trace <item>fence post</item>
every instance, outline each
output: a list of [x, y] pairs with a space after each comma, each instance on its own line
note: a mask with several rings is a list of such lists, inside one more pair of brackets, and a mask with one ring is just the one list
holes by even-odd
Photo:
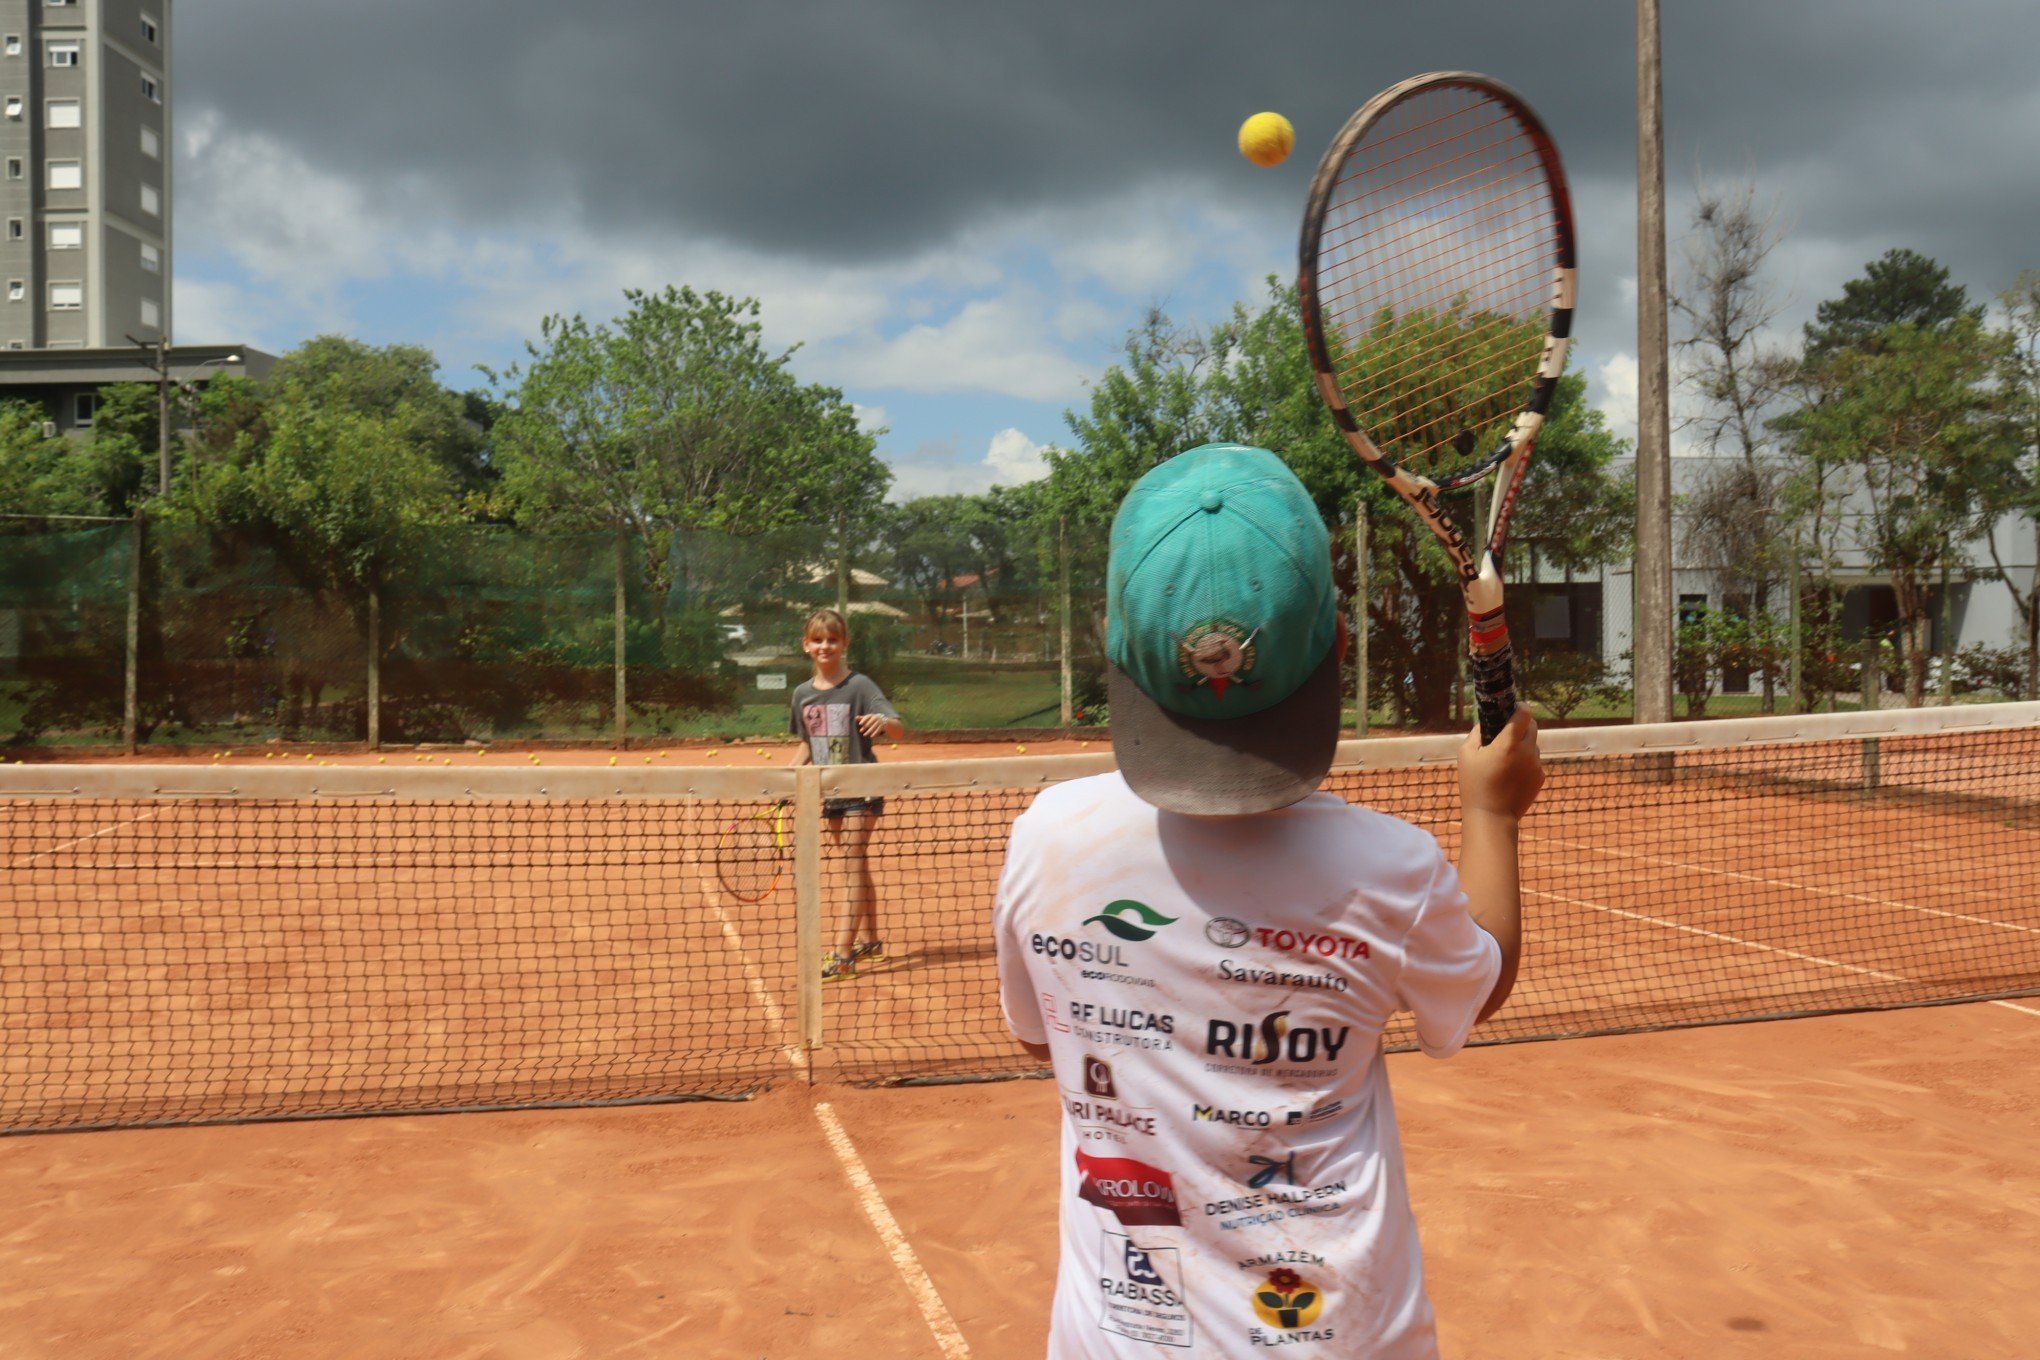
[[1060, 724], [1066, 729], [1073, 724], [1073, 666], [1071, 654], [1071, 608], [1069, 563], [1066, 516], [1060, 516], [1058, 522], [1059, 594], [1060, 634]]
[[371, 580], [368, 589], [368, 654], [366, 716], [366, 740], [370, 750], [380, 749], [380, 658], [382, 635], [380, 620], [380, 599], [379, 584]]
[[1367, 606], [1371, 589], [1367, 512], [1364, 499], [1356, 499], [1354, 546], [1356, 568], [1352, 626], [1356, 676], [1356, 709], [1355, 736], [1366, 737], [1370, 729], [1369, 648]]
[[138, 743], [138, 661], [142, 566], [144, 546], [143, 511], [138, 507], [132, 514], [125, 642], [123, 730], [126, 752], [131, 755], [136, 754]]
[[1861, 648], [1861, 705], [1864, 710], [1873, 711], [1881, 708], [1881, 656], [1878, 638], [1874, 634], [1864, 637]]
[[626, 612], [626, 536], [624, 526], [620, 520], [616, 526], [614, 550], [613, 643], [614, 694], [614, 744], [619, 749], [626, 748], [628, 735], [627, 702]]
[[822, 970], [821, 767], [806, 763], [795, 770], [793, 866], [794, 870], [797, 991], [797, 1016], [802, 1047], [811, 1051], [823, 1046]]
[[1790, 543], [1788, 570], [1788, 703], [1790, 713], [1798, 714], [1806, 711], [1804, 686], [1801, 564], [1796, 537]]

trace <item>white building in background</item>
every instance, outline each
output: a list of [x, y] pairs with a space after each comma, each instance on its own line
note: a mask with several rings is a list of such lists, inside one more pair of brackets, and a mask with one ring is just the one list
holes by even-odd
[[[1566, 573], [1541, 561], [1532, 566], [1533, 544], [1523, 536], [1535, 526], [1521, 523], [1509, 550], [1509, 591], [1512, 599], [1529, 598], [1530, 637], [1518, 642], [1526, 650], [1598, 651], [1611, 666], [1621, 668], [1623, 654], [1630, 649], [1633, 629], [1632, 563], [1623, 559], [1588, 573]], [[1980, 538], [1963, 546], [1949, 584], [1955, 647], [2024, 645], [2023, 626], [2009, 586], [1994, 578], [1990, 543]], [[1672, 460], [1674, 515], [1672, 551], [1674, 596], [1678, 609], [1730, 607], [1718, 567], [1689, 544], [1680, 504], [1720, 459], [1706, 456], [1676, 456]], [[1888, 574], [1870, 566], [1854, 535], [1854, 521], [1862, 514], [1844, 507], [1840, 581], [1846, 590], [1841, 626], [1849, 639], [1888, 632], [1898, 616]], [[1998, 560], [2022, 591], [2035, 582], [2040, 556], [2040, 534], [2031, 518], [2006, 517], [1994, 531]], [[1743, 692], [1748, 684], [1741, 675], [1725, 675], [1724, 692]], [[1943, 642], [1937, 596], [1931, 645], [1938, 652]], [[1624, 459], [1610, 467], [1618, 475], [1627, 466]]]

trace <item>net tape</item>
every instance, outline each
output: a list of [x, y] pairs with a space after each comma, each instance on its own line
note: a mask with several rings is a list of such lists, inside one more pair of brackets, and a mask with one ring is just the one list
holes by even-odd
[[[734, 1096], [788, 1080], [970, 1079], [1030, 1069], [999, 1018], [989, 915], [1010, 822], [1045, 784], [1111, 768], [1105, 754], [796, 770], [438, 769], [0, 765], [0, 1127], [9, 1131]], [[2036, 994], [2040, 978], [2040, 704], [1546, 732], [1547, 787], [1522, 836], [1527, 958], [1513, 998], [1472, 1040], [1491, 1043]], [[1424, 826], [1457, 854], [1456, 737], [1345, 742], [1327, 788]], [[819, 799], [836, 794], [889, 799], [867, 852], [888, 959], [852, 984], [822, 989], [817, 976], [851, 864], [819, 819]], [[1412, 1046], [1400, 1020], [1386, 1046]]]

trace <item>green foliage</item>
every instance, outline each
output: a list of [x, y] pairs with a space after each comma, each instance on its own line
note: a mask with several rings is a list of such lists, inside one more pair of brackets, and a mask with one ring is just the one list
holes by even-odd
[[1978, 315], [1966, 311], [1940, 324], [1900, 322], [1807, 361], [1809, 402], [1780, 423], [1791, 435], [1793, 451], [1811, 467], [1847, 467], [1864, 494], [1868, 512], [1857, 525], [1857, 540], [1872, 566], [1889, 574], [1896, 598], [1908, 665], [1907, 697], [1915, 705], [1923, 699], [1931, 592], [1934, 576], [1988, 520], [1985, 487], [2015, 477], [2021, 451], [2004, 418], [2005, 392], [1999, 381], [2010, 345], [2007, 335], [1986, 329]]
[[1966, 289], [1949, 281], [1949, 271], [1935, 261], [1908, 249], [1896, 248], [1866, 266], [1864, 276], [1844, 284], [1842, 297], [1818, 304], [1815, 319], [1803, 328], [1808, 359], [1822, 359], [1839, 349], [1874, 343], [1878, 335], [1890, 327], [1902, 325], [1936, 331], [1962, 320], [1981, 321], [1983, 308], [1969, 305]]
[[[491, 429], [493, 456], [502, 478], [493, 505], [538, 528], [628, 524], [639, 546], [647, 580], [662, 592], [673, 584], [666, 564], [673, 533], [682, 528], [714, 528], [742, 534], [800, 524], [847, 528], [873, 520], [891, 478], [839, 390], [799, 383], [790, 368], [791, 353], [766, 350], [756, 301], [671, 286], [657, 294], [627, 290], [628, 310], [610, 325], [591, 325], [579, 315], [546, 317], [526, 364], [489, 378], [509, 385], [505, 407]], [[833, 557], [830, 544], [817, 542], [817, 557]]]
[[1688, 717], [1704, 717], [1721, 670], [1739, 670], [1776, 679], [1784, 670], [1790, 648], [1788, 624], [1765, 611], [1748, 617], [1712, 608], [1700, 608], [1683, 617], [1674, 637], [1673, 677], [1677, 691], [1688, 698]]
[[1564, 720], [1589, 700], [1598, 699], [1618, 705], [1628, 694], [1598, 652], [1548, 651], [1520, 657], [1515, 668], [1519, 693], [1545, 710], [1553, 719]]
[[0, 512], [22, 515], [126, 515], [140, 479], [139, 466], [60, 436], [46, 437], [42, 432], [47, 416], [38, 402], [0, 401]]

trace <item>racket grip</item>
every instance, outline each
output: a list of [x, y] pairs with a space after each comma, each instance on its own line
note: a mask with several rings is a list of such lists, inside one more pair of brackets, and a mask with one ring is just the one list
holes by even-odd
[[1469, 648], [1469, 670], [1473, 682], [1482, 745], [1490, 744], [1512, 717], [1517, 707], [1512, 648], [1505, 625], [1498, 609], [1493, 616], [1473, 620], [1473, 633], [1478, 645]]

